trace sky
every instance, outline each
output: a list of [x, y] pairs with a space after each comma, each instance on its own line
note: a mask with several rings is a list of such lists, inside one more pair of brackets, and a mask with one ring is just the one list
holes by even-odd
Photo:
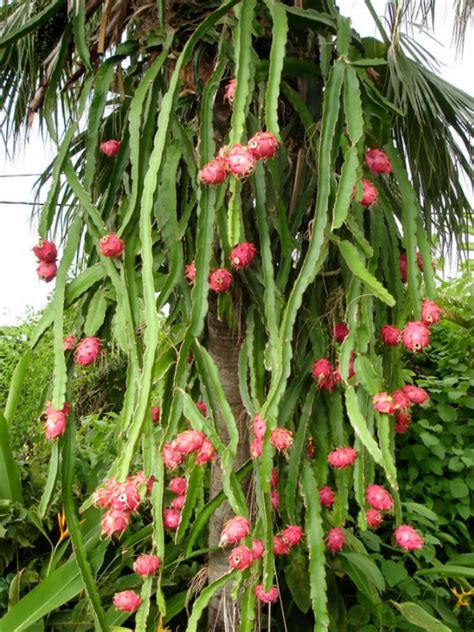
[[[54, 287], [54, 281], [48, 285], [38, 279], [35, 271], [37, 263], [31, 249], [37, 241], [37, 223], [31, 216], [32, 206], [20, 204], [6, 205], [4, 201], [23, 202], [32, 202], [34, 198], [32, 187], [36, 177], [3, 177], [24, 174], [41, 174], [55, 155], [53, 144], [42, 141], [37, 129], [33, 126], [27, 146], [18, 151], [13, 160], [9, 160], [0, 144], [0, 326], [18, 324], [30, 310], [38, 311], [45, 306]], [[451, 0], [438, 1], [435, 29], [436, 41], [423, 33], [418, 36], [418, 41], [434, 54], [440, 63], [440, 72], [443, 77], [469, 94], [474, 95], [474, 74], [472, 70], [472, 53], [474, 49], [474, 34], [472, 26], [467, 31], [464, 57], [457, 56], [451, 41], [454, 17]], [[342, 14], [351, 17], [355, 29], [363, 36], [377, 36], [376, 28], [363, 0], [338, 0]], [[381, 17], [385, 12], [386, 0], [373, 0], [373, 5]]]

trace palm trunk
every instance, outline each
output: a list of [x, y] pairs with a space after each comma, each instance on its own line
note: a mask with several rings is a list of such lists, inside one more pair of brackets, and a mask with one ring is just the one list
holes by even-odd
[[[226, 322], [219, 321], [217, 317], [217, 301], [213, 300], [210, 305], [208, 316], [208, 346], [209, 352], [217, 366], [221, 383], [226, 397], [238, 426], [240, 439], [235, 462], [234, 469], [240, 468], [249, 458], [248, 428], [248, 417], [241, 399], [239, 388], [238, 361], [241, 342], [238, 333], [231, 330]], [[230, 585], [225, 589], [215, 594], [209, 606], [208, 615], [208, 630], [215, 632], [228, 632], [234, 628], [229, 620], [229, 615], [234, 609], [230, 599]], [[214, 547], [218, 545], [222, 526], [233, 514], [229, 505], [226, 501], [217, 510], [211, 518], [209, 526], [209, 546]], [[209, 584], [227, 572], [229, 550], [220, 550], [209, 556], [208, 575]], [[222, 472], [220, 466], [220, 461], [216, 459], [212, 466], [210, 489], [210, 497], [212, 498], [222, 491]], [[227, 444], [229, 438], [225, 424], [220, 414], [217, 421], [217, 429], [222, 441]]]

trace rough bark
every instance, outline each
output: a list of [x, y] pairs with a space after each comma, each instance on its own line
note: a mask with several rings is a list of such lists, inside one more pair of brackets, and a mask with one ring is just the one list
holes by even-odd
[[[217, 302], [211, 301], [208, 317], [208, 350], [218, 368], [220, 380], [228, 402], [238, 426], [240, 439], [234, 469], [241, 467], [249, 457], [248, 426], [248, 417], [240, 396], [238, 372], [238, 361], [241, 342], [238, 332], [230, 329], [227, 323], [217, 320]], [[208, 616], [208, 630], [215, 632], [228, 632], [234, 629], [228, 615], [234, 610], [229, 594], [231, 586], [222, 591], [216, 594], [209, 605]], [[234, 515], [229, 505], [226, 501], [219, 508], [212, 516], [209, 526], [209, 546], [215, 548], [218, 544], [223, 523]], [[228, 550], [220, 550], [209, 556], [208, 575], [209, 583], [226, 573], [228, 569]], [[212, 465], [210, 493], [211, 498], [218, 494], [222, 489], [222, 474], [219, 461], [217, 460]], [[228, 434], [223, 420], [220, 416], [216, 421], [219, 434], [224, 443], [228, 443]]]

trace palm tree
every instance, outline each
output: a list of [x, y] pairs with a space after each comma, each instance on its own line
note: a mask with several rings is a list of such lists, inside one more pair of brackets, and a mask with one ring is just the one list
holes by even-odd
[[[284, 524], [303, 524], [305, 531], [304, 555], [292, 553], [309, 585], [300, 587], [287, 576], [288, 589], [298, 604], [304, 603], [316, 630], [334, 629], [335, 607], [327, 592], [338, 595], [336, 568], [324, 560], [326, 529], [345, 527], [346, 545], [360, 556], [368, 555], [358, 533], [367, 531], [364, 488], [375, 480], [386, 481], [393, 497], [396, 527], [403, 521], [396, 476], [394, 430], [390, 417], [374, 411], [369, 398], [382, 391], [393, 391], [403, 383], [403, 354], [380, 344], [378, 330], [382, 324], [420, 320], [422, 298], [435, 298], [431, 248], [435, 237], [442, 249], [454, 240], [461, 251], [467, 243], [469, 205], [461, 182], [468, 169], [472, 99], [439, 77], [428, 55], [404, 27], [407, 20], [429, 21], [436, 2], [392, 2], [386, 27], [366, 0], [380, 31], [380, 39], [361, 38], [331, 0], [284, 3], [250, 0], [200, 3], [139, 0], [17, 0], [1, 8], [0, 70], [4, 116], [2, 134], [6, 147], [15, 147], [35, 119], [58, 146], [57, 156], [38, 184], [48, 188], [47, 202], [38, 212], [40, 237], [60, 239], [63, 249], [53, 297], [31, 341], [32, 348], [51, 326], [54, 332], [55, 360], [50, 398], [53, 408], [61, 411], [74, 379], [74, 359], [63, 347], [63, 310], [75, 306], [75, 336], [100, 336], [106, 350], [117, 346], [127, 359], [126, 391], [115, 431], [117, 453], [107, 473], [122, 482], [136, 465], [157, 479], [151, 492], [152, 522], [146, 528], [147, 544], [162, 560], [170, 554], [170, 538], [163, 527], [165, 476], [162, 449], [187, 427], [205, 433], [218, 451], [205, 489], [205, 469], [187, 460], [188, 493], [174, 541], [183, 558], [196, 553], [208, 525], [207, 586], [195, 601], [186, 629], [194, 630], [208, 605], [209, 630], [253, 630], [261, 621], [255, 586], [268, 593], [274, 581], [273, 534]], [[78, 590], [42, 610], [42, 584], [28, 594], [33, 610], [20, 601], [0, 622], [6, 631], [37, 620], [84, 589], [94, 625], [101, 630], [121, 621], [108, 611], [97, 578], [97, 539], [89, 541], [78, 523], [90, 500], [79, 511], [70, 487], [75, 475], [74, 428], [70, 414], [65, 435], [52, 445], [52, 468], [62, 459], [60, 478], [65, 514], [79, 572]], [[209, 186], [198, 179], [198, 171], [224, 147], [242, 143], [264, 128], [280, 142], [275, 157], [250, 166], [244, 179], [228, 176], [222, 185]], [[265, 555], [247, 571], [228, 570], [229, 550], [217, 547], [224, 522], [235, 514], [250, 519], [254, 536], [264, 541]], [[376, 177], [377, 203], [361, 205], [364, 156], [368, 147], [383, 148], [392, 165], [392, 174]], [[245, 270], [234, 264], [230, 292], [209, 290], [209, 271], [230, 268], [229, 259], [234, 245], [254, 243], [259, 254]], [[144, 581], [136, 630], [145, 630], [147, 618], [162, 622], [167, 608], [159, 574], [157, 582]], [[326, 390], [314, 387], [310, 368], [317, 357], [339, 364], [339, 387]], [[328, 471], [327, 454], [336, 447], [354, 445], [358, 455], [354, 470]], [[258, 413], [267, 421], [261, 456], [250, 460], [251, 420]], [[115, 260], [102, 255], [99, 240], [111, 232], [125, 241], [125, 252]], [[332, 513], [321, 511], [317, 489], [330, 481], [338, 490]], [[280, 455], [269, 438], [277, 427], [292, 431], [293, 447]], [[460, 42], [472, 8], [457, 0], [457, 37]], [[272, 507], [272, 470], [280, 470], [280, 507]], [[120, 140], [120, 151], [111, 158], [98, 150], [102, 142]], [[346, 322], [350, 334], [339, 345], [331, 333], [337, 323]], [[160, 425], [152, 426], [149, 408], [159, 399]], [[399, 269], [399, 258], [406, 253], [408, 283], [404, 287]], [[225, 98], [226, 85], [236, 78], [234, 99]], [[194, 404], [202, 397], [210, 408], [207, 417]], [[189, 285], [183, 270], [194, 261], [195, 272]], [[6, 416], [10, 424], [15, 410], [11, 405]], [[11, 402], [21, 384], [15, 380]]]

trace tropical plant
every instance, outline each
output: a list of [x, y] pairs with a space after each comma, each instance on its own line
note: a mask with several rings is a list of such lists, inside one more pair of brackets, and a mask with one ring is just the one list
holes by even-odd
[[[38, 508], [40, 527], [59, 483], [64, 512], [59, 515], [60, 536], [38, 584], [13, 605], [0, 621], [1, 630], [22, 630], [42, 619], [51, 630], [73, 625], [106, 630], [134, 620], [136, 630], [158, 629], [188, 608], [187, 631], [202, 629], [206, 609], [209, 629], [254, 630], [269, 625], [339, 630], [358, 625], [360, 612], [347, 617], [343, 598], [349, 577], [374, 627], [392, 619], [398, 629], [447, 629], [446, 614], [404, 598], [382, 601], [385, 581], [370, 545], [367, 518], [369, 484], [383, 483], [383, 505], [393, 512], [393, 526], [383, 532], [384, 547], [406, 519], [398, 482], [392, 399], [383, 395], [404, 385], [409, 354], [383, 344], [378, 332], [385, 323], [401, 328], [412, 321], [403, 344], [417, 351], [430, 336], [422, 300], [435, 298], [431, 246], [434, 231], [440, 244], [464, 246], [469, 208], [459, 174], [466, 171], [472, 101], [429, 68], [424, 50], [401, 29], [405, 3], [396, 1], [388, 32], [369, 4], [383, 39], [361, 39], [332, 0], [290, 4], [251, 0], [205, 3], [129, 1], [22, 1], [3, 6], [0, 67], [7, 144], [37, 118], [58, 146], [57, 156], [39, 183], [49, 191], [38, 215], [41, 242], [36, 250], [41, 278], [55, 280], [54, 296], [29, 339], [31, 349], [52, 329], [54, 363], [44, 428], [52, 446], [48, 478]], [[104, 414], [77, 417], [76, 386], [100, 355], [102, 363], [114, 356], [126, 388]], [[21, 504], [21, 485], [9, 441], [30, 351], [15, 372], [0, 430], [2, 434], [3, 499]], [[83, 467], [82, 434], [91, 431], [108, 444], [99, 461]], [[155, 578], [130, 572], [134, 556], [143, 552], [156, 554], [162, 563]], [[187, 491], [178, 510], [167, 488], [174, 465], [186, 479]], [[436, 543], [422, 524], [427, 549], [406, 554], [411, 569], [435, 554]], [[419, 550], [424, 540], [406, 524], [395, 538], [407, 549]], [[331, 512], [320, 501], [319, 489], [329, 484], [336, 492]], [[250, 552], [251, 536], [263, 542], [264, 555]], [[241, 540], [247, 545], [236, 552], [218, 545]], [[282, 611], [264, 604], [278, 597], [279, 577]], [[274, 535], [290, 524], [294, 527], [274, 544]], [[119, 541], [98, 537], [124, 531]], [[95, 401], [103, 412], [108, 392]], [[51, 242], [61, 239], [61, 260]]]

